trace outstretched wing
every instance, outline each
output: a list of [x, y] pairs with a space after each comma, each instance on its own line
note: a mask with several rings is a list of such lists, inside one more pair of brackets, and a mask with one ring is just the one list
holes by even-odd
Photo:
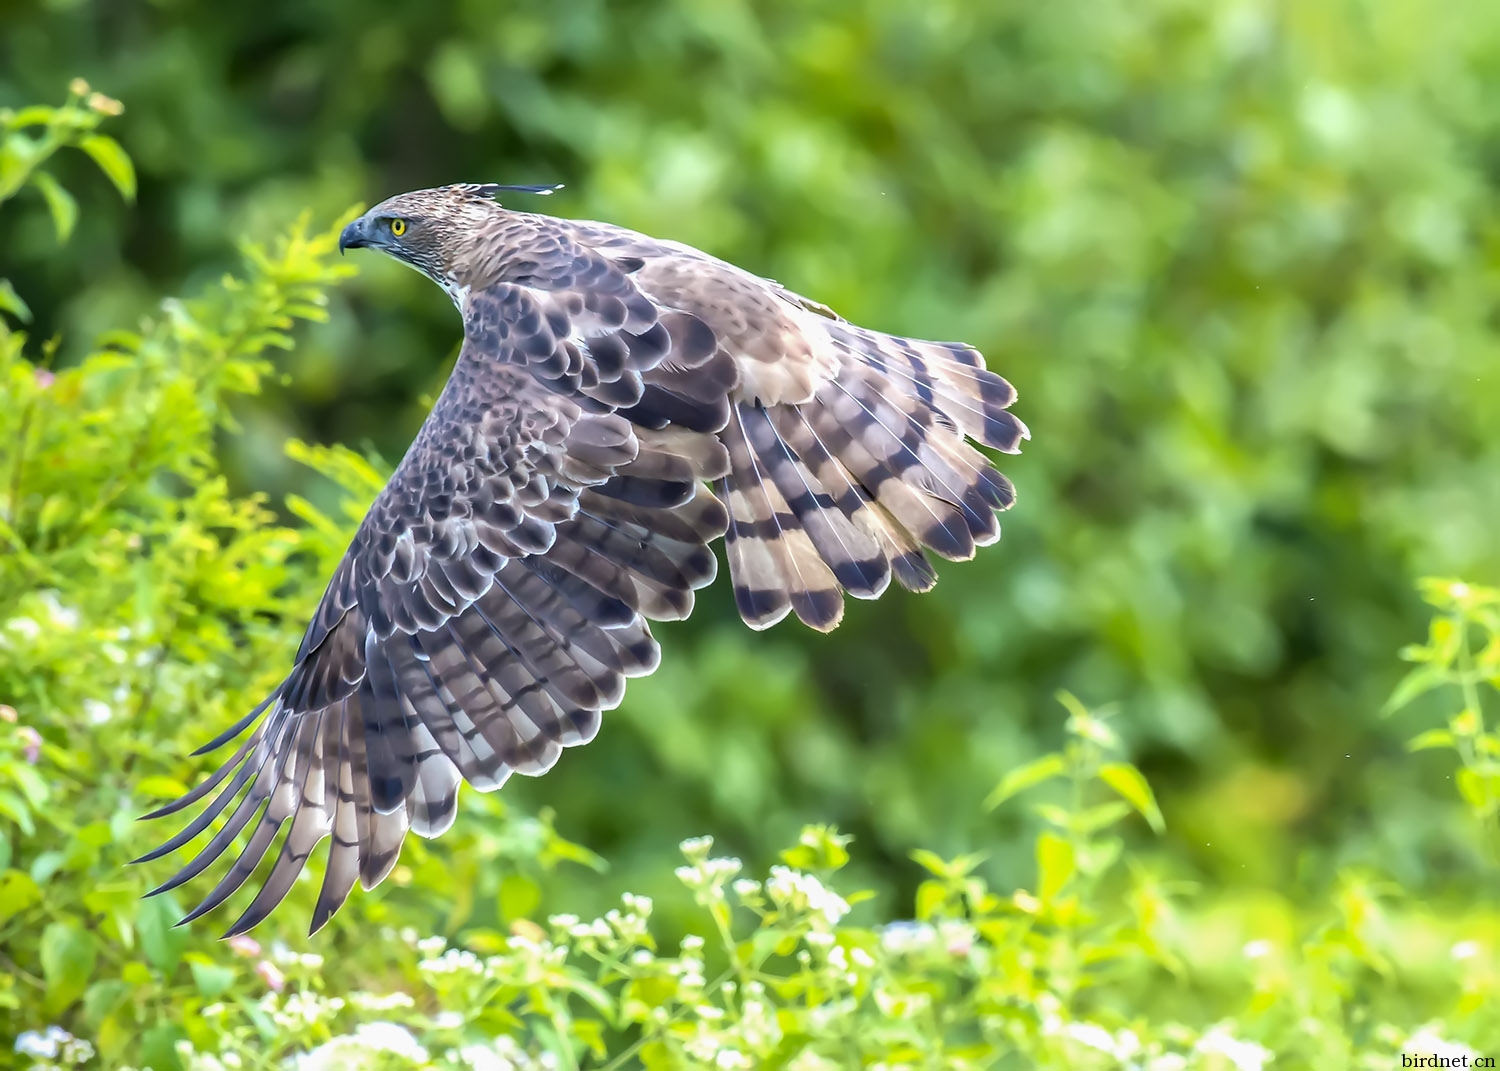
[[[562, 748], [592, 740], [603, 712], [619, 704], [627, 678], [652, 672], [660, 655], [646, 620], [682, 618], [716, 569], [708, 543], [725, 531], [728, 515], [701, 483], [728, 472], [728, 455], [714, 436], [667, 426], [638, 426], [618, 411], [641, 404], [649, 377], [695, 368], [708, 382], [725, 376], [714, 335], [696, 317], [661, 311], [630, 282], [627, 270], [597, 255], [563, 247], [529, 264], [526, 276], [466, 297], [465, 343], [452, 376], [411, 448], [361, 524], [310, 623], [289, 675], [261, 706], [201, 750], [212, 750], [255, 727], [229, 760], [196, 789], [148, 817], [170, 814], [213, 795], [200, 815], [143, 861], [185, 846], [227, 813], [225, 822], [191, 861], [154, 892], [169, 890], [202, 873], [248, 830], [250, 836], [224, 876], [184, 922], [213, 909], [249, 881], [284, 827], [280, 851], [250, 904], [228, 932], [241, 933], [271, 913], [324, 837], [333, 840], [311, 927], [315, 932], [344, 903], [356, 880], [372, 888], [392, 869], [407, 831], [434, 837], [452, 825], [460, 780], [494, 791], [514, 772], [537, 775], [554, 765]], [[705, 431], [721, 428], [728, 410], [722, 397], [703, 402]]]
[[926, 591], [938, 578], [927, 554], [962, 561], [1001, 535], [997, 514], [1014, 504], [1015, 489], [974, 444], [1014, 454], [1030, 433], [1009, 409], [1017, 393], [970, 345], [898, 337], [845, 322], [830, 309], [694, 248], [599, 223], [574, 225], [593, 247], [641, 264], [632, 279], [653, 301], [703, 318], [735, 361], [735, 383], [720, 438], [730, 452], [730, 471], [714, 487], [730, 513], [726, 556], [741, 617], [753, 628], [767, 628], [793, 612], [807, 625], [827, 632], [839, 624], [846, 595], [868, 599], [880, 596], [893, 578], [907, 590]]

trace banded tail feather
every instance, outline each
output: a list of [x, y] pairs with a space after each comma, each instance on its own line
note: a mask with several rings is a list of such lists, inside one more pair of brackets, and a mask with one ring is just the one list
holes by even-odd
[[924, 549], [950, 560], [965, 560], [1000, 536], [997, 514], [1014, 504], [1014, 487], [968, 439], [1014, 454], [1030, 432], [1008, 409], [1016, 394], [1003, 378], [985, 369], [976, 351], [960, 344], [915, 341], [821, 320], [841, 358], [837, 373], [802, 404], [739, 402], [724, 433], [732, 469], [716, 486], [731, 514], [725, 543], [739, 612], [751, 628], [767, 628], [792, 612], [804, 623], [823, 632], [836, 628], [843, 615], [843, 593], [865, 599], [878, 598], [893, 577], [909, 591], [927, 591], [937, 580]]

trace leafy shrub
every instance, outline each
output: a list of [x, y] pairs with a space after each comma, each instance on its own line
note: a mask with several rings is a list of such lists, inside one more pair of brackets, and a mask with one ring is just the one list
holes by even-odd
[[[1286, 888], [1194, 882], [1179, 858], [1140, 846], [1146, 827], [1181, 845], [1109, 718], [1067, 695], [1063, 745], [1013, 770], [989, 795], [991, 808], [1035, 801], [1026, 871], [1011, 865], [1017, 846], [992, 832], [969, 854], [912, 853], [913, 898], [864, 885], [860, 846], [832, 827], [808, 826], [771, 869], [716, 855], [707, 836], [683, 843], [683, 863], [649, 875], [655, 902], [604, 871], [604, 861], [556, 833], [550, 813], [522, 814], [503, 800], [466, 793], [459, 824], [435, 847], [412, 843], [386, 887], [354, 899], [312, 946], [299, 935], [315, 890], [304, 881], [257, 937], [216, 945], [203, 924], [174, 930], [182, 905], [171, 895], [142, 900], [151, 876], [124, 863], [160, 837], [132, 820], [157, 797], [179, 794], [203, 772], [188, 751], [263, 695], [286, 664], [322, 579], [381, 480], [381, 467], [346, 450], [293, 444], [289, 451], [342, 490], [337, 511], [293, 499], [294, 524], [281, 523], [263, 499], [231, 494], [216, 440], [236, 433], [231, 399], [261, 389], [298, 323], [323, 319], [328, 293], [350, 270], [332, 257], [338, 225], [310, 233], [304, 222], [274, 242], [244, 244], [244, 269], [191, 300], [169, 300], [135, 329], [110, 331], [72, 368], [49, 369], [53, 348], [0, 324], [0, 802], [0, 1021], [18, 1067], [333, 1068], [1021, 1067], [1134, 1068], [1390, 1067], [1403, 1054], [1459, 1056], [1500, 1050], [1500, 912], [1460, 896], [1438, 901], [1354, 866]], [[1494, 817], [1496, 747], [1481, 706], [1497, 682], [1496, 592], [1435, 580], [1424, 587], [1436, 610], [1428, 643], [1407, 653], [1420, 664], [1393, 700], [1459, 698], [1459, 714], [1412, 743], [1458, 749], [1462, 798], [1484, 819]], [[602, 917], [558, 915], [545, 905], [582, 886], [621, 905]]]

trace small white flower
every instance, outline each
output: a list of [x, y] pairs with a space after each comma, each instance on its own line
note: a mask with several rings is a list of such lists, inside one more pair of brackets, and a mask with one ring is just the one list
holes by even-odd
[[791, 910], [805, 910], [815, 916], [820, 916], [830, 925], [834, 925], [851, 910], [844, 899], [824, 886], [815, 876], [790, 869], [784, 866], [773, 866], [765, 885], [766, 893], [781, 907]]
[[385, 1021], [379, 1021], [358, 1025], [354, 1037], [368, 1048], [402, 1057], [416, 1063], [425, 1063], [428, 1059], [428, 1052], [405, 1027]]
[[548, 921], [550, 925], [560, 929], [570, 931], [579, 924], [579, 920], [578, 916], [571, 914], [557, 914], [549, 917]]
[[681, 950], [685, 953], [695, 953], [700, 951], [704, 948], [705, 940], [701, 935], [693, 934], [687, 934], [682, 939], [680, 943]]
[[870, 969], [875, 966], [875, 962], [868, 952], [861, 948], [856, 947], [850, 950], [850, 956], [854, 964], [863, 969]]
[[1106, 1053], [1113, 1053], [1115, 1046], [1115, 1039], [1112, 1033], [1098, 1024], [1083, 1022], [1073, 1022], [1066, 1025], [1064, 1032], [1072, 1040], [1087, 1047]]
[[898, 921], [886, 925], [881, 931], [881, 944], [887, 952], [898, 955], [924, 951], [930, 948], [936, 943], [937, 935], [936, 930], [929, 923], [912, 921]]
[[1243, 946], [1242, 953], [1245, 958], [1253, 960], [1265, 958], [1271, 954], [1273, 945], [1266, 939], [1257, 939], [1248, 942]]
[[16, 617], [6, 622], [5, 629], [17, 633], [27, 640], [35, 639], [41, 633], [41, 626], [32, 618]]
[[743, 865], [739, 858], [729, 857], [720, 857], [706, 860], [702, 865], [706, 876], [712, 882], [717, 882], [721, 883], [739, 873]]
[[458, 1052], [458, 1058], [472, 1071], [518, 1071], [517, 1064], [498, 1051], [482, 1045], [464, 1045]]
[[1448, 1041], [1438, 1034], [1435, 1024], [1426, 1024], [1408, 1038], [1402, 1049], [1403, 1054], [1440, 1057], [1442, 1066], [1471, 1066], [1478, 1053], [1462, 1044]]
[[52, 1059], [58, 1055], [62, 1044], [73, 1039], [72, 1035], [56, 1025], [47, 1027], [46, 1032], [27, 1031], [21, 1034], [15, 1042], [14, 1051], [21, 1054], [31, 1056], [37, 1059]]
[[435, 957], [446, 949], [446, 940], [440, 936], [429, 936], [416, 941], [416, 949], [426, 957]]
[[735, 894], [743, 900], [758, 897], [761, 891], [760, 882], [750, 879], [741, 878], [734, 881], [732, 887]]
[[[483, 965], [475, 954], [467, 950], [454, 948], [446, 950], [440, 957], [423, 959], [419, 964], [419, 970], [433, 975], [446, 975], [462, 973], [477, 975], [483, 973]], [[513, 937], [512, 942], [518, 940]]]
[[701, 836], [681, 841], [680, 849], [685, 857], [694, 861], [706, 857], [707, 852], [711, 850], [714, 840], [712, 836]]
[[1222, 1056], [1238, 1071], [1261, 1071], [1274, 1056], [1269, 1050], [1255, 1043], [1234, 1038], [1222, 1024], [1213, 1027], [1198, 1039], [1193, 1051], [1201, 1055], [1214, 1054]]
[[65, 606], [60, 602], [57, 591], [48, 591], [40, 594], [40, 600], [47, 609], [52, 624], [56, 627], [62, 629], [77, 629], [81, 619], [79, 612], [76, 608]]
[[434, 1018], [433, 1023], [436, 1028], [442, 1030], [451, 1030], [461, 1028], [465, 1021], [464, 1016], [459, 1012], [451, 1010], [446, 1010], [438, 1013]]
[[1471, 940], [1466, 940], [1454, 944], [1450, 951], [1451, 958], [1457, 961], [1469, 960], [1479, 955], [1480, 949], [1478, 942]]
[[653, 909], [653, 902], [650, 897], [626, 892], [622, 896], [622, 903], [627, 910], [643, 917], [649, 917]]
[[115, 709], [108, 704], [98, 699], [85, 699], [82, 703], [82, 709], [89, 723], [95, 725], [102, 725], [112, 720], [115, 716]]
[[354, 1007], [362, 1011], [377, 1012], [414, 1007], [416, 1001], [408, 994], [400, 991], [384, 995], [363, 993], [351, 994], [350, 1001]]

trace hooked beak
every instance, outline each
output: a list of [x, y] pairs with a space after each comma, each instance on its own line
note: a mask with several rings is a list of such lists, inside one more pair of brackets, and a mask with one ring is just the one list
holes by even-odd
[[366, 218], [362, 217], [348, 224], [341, 232], [339, 240], [339, 250], [342, 255], [347, 248], [366, 248], [369, 244]]

